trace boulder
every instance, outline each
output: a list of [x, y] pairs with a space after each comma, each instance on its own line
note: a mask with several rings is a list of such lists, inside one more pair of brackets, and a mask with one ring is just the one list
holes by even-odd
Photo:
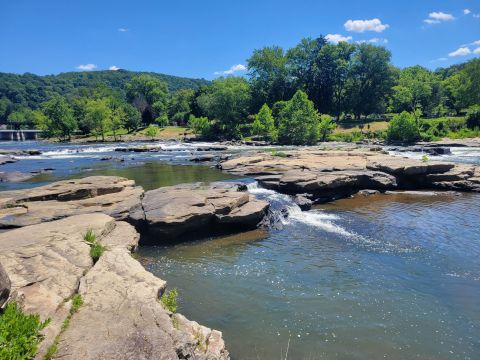
[[4, 303], [8, 300], [10, 292], [11, 284], [10, 280], [7, 273], [6, 272], [1, 263], [0, 264], [0, 308], [2, 307]]
[[59, 181], [44, 186], [28, 189], [0, 192], [0, 228], [11, 228], [37, 224], [42, 222], [51, 221], [70, 216], [89, 213], [100, 212], [110, 215], [119, 221], [127, 218], [130, 212], [141, 207], [141, 198], [143, 194], [143, 188], [135, 186], [135, 182], [125, 178], [110, 176], [93, 176], [80, 179]]
[[297, 194], [294, 199], [295, 204], [297, 204], [300, 208], [301, 210], [306, 211], [310, 210], [313, 204], [313, 203], [309, 198], [304, 195], [306, 194]]
[[195, 237], [207, 231], [211, 234], [216, 232], [231, 231], [235, 229], [252, 229], [262, 220], [268, 207], [268, 203], [257, 199], [253, 196], [244, 191], [239, 191], [236, 183], [217, 183], [207, 186], [203, 186], [199, 184], [183, 184], [175, 186], [161, 188], [146, 192], [142, 204], [145, 215], [145, 223], [149, 233], [157, 235], [161, 236], [163, 240], [184, 236], [189, 234]]

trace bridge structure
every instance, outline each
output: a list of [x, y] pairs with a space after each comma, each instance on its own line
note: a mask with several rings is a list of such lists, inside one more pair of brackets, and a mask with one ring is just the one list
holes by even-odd
[[0, 141], [17, 141], [36, 140], [39, 138], [42, 131], [40, 130], [0, 130]]

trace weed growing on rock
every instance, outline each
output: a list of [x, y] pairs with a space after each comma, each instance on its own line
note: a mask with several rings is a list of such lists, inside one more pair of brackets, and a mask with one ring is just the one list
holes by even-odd
[[429, 161], [429, 157], [425, 154], [424, 154], [421, 159], [422, 162], [427, 162]]
[[272, 150], [271, 153], [272, 156], [284, 158], [288, 157], [288, 153], [287, 155], [285, 152], [274, 150]]
[[96, 242], [96, 236], [92, 229], [88, 229], [84, 236], [84, 240], [89, 243], [92, 244]]
[[178, 292], [176, 288], [164, 293], [161, 297], [161, 301], [165, 308], [173, 313], [177, 312], [177, 302]]
[[48, 325], [49, 320], [41, 322], [39, 315], [30, 315], [24, 314], [15, 302], [8, 303], [0, 317], [0, 359], [28, 359], [32, 358], [36, 355], [38, 346], [42, 338], [39, 332]]
[[90, 249], [90, 255], [95, 263], [96, 263], [105, 250], [105, 249], [106, 248], [96, 241], [96, 236], [92, 229], [88, 229], [83, 238], [86, 242], [90, 244], [91, 248]]

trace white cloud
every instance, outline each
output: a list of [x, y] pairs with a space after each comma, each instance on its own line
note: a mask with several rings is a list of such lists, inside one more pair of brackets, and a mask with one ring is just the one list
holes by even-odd
[[469, 9], [464, 9], [463, 12], [466, 16], [467, 15], [471, 13], [471, 10]]
[[353, 32], [360, 32], [360, 33], [368, 31], [372, 31], [380, 33], [389, 28], [389, 24], [382, 24], [381, 19], [376, 18], [369, 20], [349, 20], [344, 24], [345, 30]]
[[475, 54], [480, 54], [480, 47], [476, 49], [472, 52]]
[[114, 65], [113, 65], [109, 67], [109, 70], [114, 71], [116, 71], [120, 69], [120, 68]]
[[353, 39], [352, 38], [351, 36], [345, 36], [338, 34], [327, 34], [325, 37], [326, 40], [332, 43], [337, 44], [340, 42], [347, 42]]
[[465, 56], [471, 54], [471, 52], [469, 48], [467, 47], [460, 47], [460, 48], [454, 51], [449, 53], [448, 55], [451, 57]]
[[131, 30], [127, 28], [126, 28], [118, 28], [118, 31], [121, 32], [127, 32]]
[[449, 58], [442, 57], [440, 58], [438, 58], [430, 61], [431, 63], [440, 62], [447, 61], [448, 59]]
[[81, 64], [76, 67], [76, 69], [83, 71], [91, 71], [98, 67], [94, 64]]
[[473, 14], [473, 17], [476, 18], [480, 18], [480, 13], [478, 14]]
[[439, 12], [431, 12], [428, 17], [428, 18], [424, 20], [425, 23], [430, 24], [436, 24], [447, 21], [452, 21], [456, 18], [452, 15], [447, 13]]
[[237, 72], [244, 71], [248, 70], [247, 69], [245, 65], [241, 64], [231, 66], [228, 70], [222, 71], [217, 71], [213, 73], [216, 75], [231, 75]]

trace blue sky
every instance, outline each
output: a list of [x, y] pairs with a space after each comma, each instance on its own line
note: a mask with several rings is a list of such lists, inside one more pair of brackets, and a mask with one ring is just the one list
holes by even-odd
[[246, 60], [254, 49], [270, 45], [279, 45], [285, 48], [293, 47], [302, 38], [330, 34], [331, 41], [346, 40], [351, 42], [362, 41], [376, 42], [391, 50], [393, 64], [402, 67], [418, 64], [431, 68], [446, 66], [480, 56], [480, 2], [476, 0], [407, 0], [403, 1], [377, 0], [366, 1], [350, 0], [325, 1], [321, 0], [245, 0], [241, 1], [187, 0], [166, 1], [156, 0], [115, 1], [107, 0], [0, 0], [0, 40], [3, 48], [0, 57], [0, 71], [19, 73], [30, 72], [41, 75], [80, 70], [99, 70], [117, 67], [130, 70], [152, 71], [175, 75], [211, 79], [222, 74], [243, 74]]

